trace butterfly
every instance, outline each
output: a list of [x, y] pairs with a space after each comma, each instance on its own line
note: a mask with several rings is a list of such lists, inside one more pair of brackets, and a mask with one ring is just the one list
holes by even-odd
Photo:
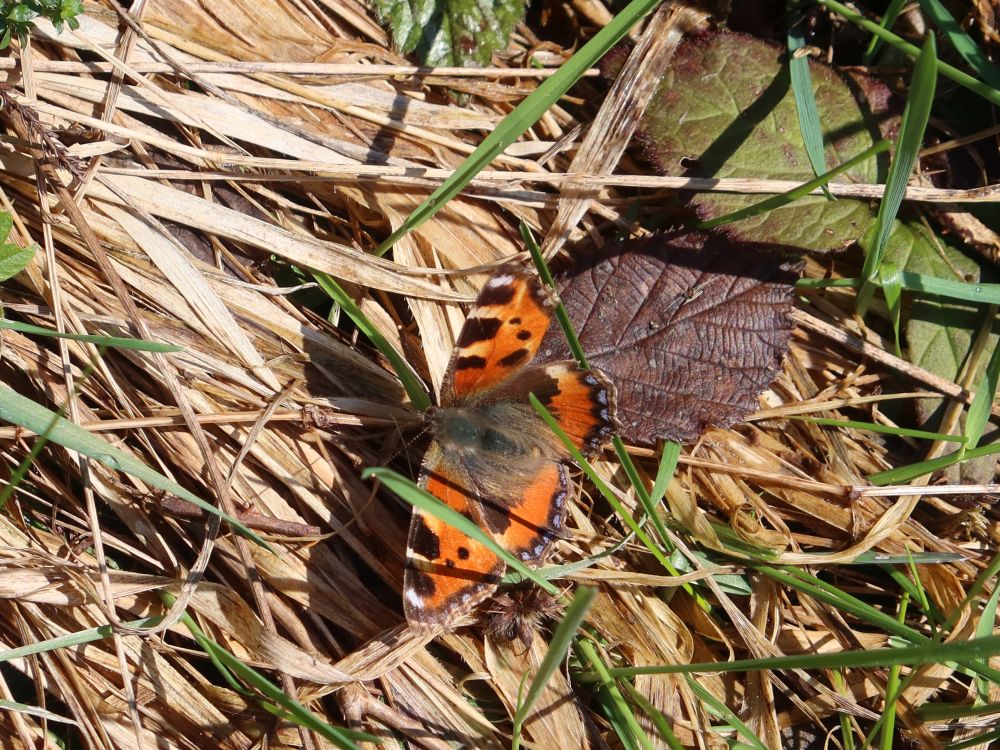
[[[507, 264], [488, 280], [475, 302], [457, 340], [441, 389], [440, 406], [429, 413], [434, 435], [421, 467], [420, 486], [479, 526], [505, 550], [526, 563], [541, 563], [562, 528], [572, 489], [566, 448], [529, 403], [529, 394], [533, 392], [584, 456], [594, 454], [617, 427], [614, 386], [600, 370], [584, 370], [571, 360], [532, 364], [553, 319], [555, 296], [524, 265]], [[451, 626], [492, 595], [505, 569], [504, 561], [487, 547], [416, 507], [410, 525], [403, 591], [404, 612], [411, 627]]]

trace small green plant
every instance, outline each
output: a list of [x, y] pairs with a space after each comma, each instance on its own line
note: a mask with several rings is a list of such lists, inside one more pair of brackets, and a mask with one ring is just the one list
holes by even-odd
[[80, 26], [76, 18], [83, 10], [83, 0], [30, 0], [26, 2], [13, 2], [9, 0], [0, 0], [2, 11], [3, 34], [0, 43], [0, 49], [6, 49], [15, 35], [23, 44], [36, 18], [47, 18], [59, 33], [64, 23], [71, 29], [76, 29]]
[[37, 249], [37, 245], [33, 244], [27, 247], [22, 247], [16, 244], [6, 242], [13, 224], [12, 217], [7, 213], [0, 213], [0, 282], [5, 281], [19, 273], [30, 263]]

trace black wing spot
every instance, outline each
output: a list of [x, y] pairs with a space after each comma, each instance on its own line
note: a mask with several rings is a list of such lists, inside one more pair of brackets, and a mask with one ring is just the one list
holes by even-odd
[[457, 555], [460, 560], [465, 560], [469, 559], [471, 553], [469, 549], [465, 547], [457, 547]]
[[482, 503], [480, 507], [484, 526], [490, 530], [493, 534], [503, 534], [509, 529], [511, 522], [510, 511], [496, 500], [489, 499], [485, 499]]
[[462, 329], [457, 342], [458, 346], [463, 348], [480, 341], [489, 340], [495, 337], [497, 332], [502, 327], [502, 320], [492, 317], [472, 317], [467, 319]]
[[516, 335], [519, 340], [524, 341], [528, 340], [532, 338], [531, 332], [525, 329], [521, 329]]
[[512, 318], [507, 322], [511, 325], [520, 325], [522, 321], [523, 320], [519, 317], [516, 316]]
[[521, 348], [511, 353], [499, 360], [499, 364], [504, 367], [512, 367], [524, 361], [529, 356], [529, 350], [526, 348]]
[[458, 357], [455, 362], [455, 370], [476, 369], [484, 369], [487, 363], [485, 358], [477, 356]]
[[418, 516], [410, 540], [410, 548], [416, 553], [429, 560], [437, 560], [440, 556], [440, 540], [437, 534], [431, 529], [427, 525], [425, 520], [422, 516]]
[[482, 291], [476, 301], [476, 306], [505, 305], [513, 300], [516, 290], [514, 284], [496, 285], [488, 283]]
[[431, 576], [424, 572], [411, 567], [411, 581], [413, 590], [423, 599], [432, 598], [436, 592], [436, 586]]

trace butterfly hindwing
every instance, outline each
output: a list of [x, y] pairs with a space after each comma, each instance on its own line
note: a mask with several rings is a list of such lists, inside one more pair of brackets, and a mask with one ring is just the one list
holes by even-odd
[[[419, 625], [444, 624], [459, 619], [491, 594], [503, 572], [504, 564], [491, 550], [430, 514], [415, 508], [412, 515], [408, 541], [407, 564], [404, 576], [404, 612], [409, 623]], [[481, 524], [476, 517], [478, 504], [468, 476], [461, 467], [448, 461], [437, 445], [432, 444], [424, 463], [420, 485], [452, 509]]]
[[[574, 361], [553, 362], [525, 369], [503, 384], [495, 397], [525, 402], [532, 392], [553, 416], [561, 428], [585, 456], [593, 455], [617, 428], [614, 385], [600, 370], [583, 370]], [[546, 430], [544, 423], [539, 420], [539, 424]]]
[[489, 279], [472, 308], [459, 336], [442, 389], [442, 406], [448, 406], [468, 400], [497, 386], [527, 364], [535, 355], [550, 324], [554, 307], [552, 297], [535, 276], [527, 273], [521, 265], [509, 264]]
[[569, 470], [559, 462], [549, 461], [533, 474], [530, 481], [521, 487], [515, 496], [497, 500], [486, 498], [480, 502], [477, 511], [482, 526], [505, 551], [525, 562], [541, 561], [556, 537], [562, 534], [567, 501], [570, 494]]

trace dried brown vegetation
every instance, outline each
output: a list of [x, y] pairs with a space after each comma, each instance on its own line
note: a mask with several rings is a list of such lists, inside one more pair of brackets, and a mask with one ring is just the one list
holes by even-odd
[[[328, 272], [344, 284], [373, 324], [431, 385], [439, 383], [467, 302], [483, 276], [425, 270], [475, 269], [523, 250], [515, 226], [523, 220], [554, 250], [565, 242], [621, 231], [631, 195], [611, 188], [585, 196], [530, 176], [641, 171], [627, 156], [617, 165], [589, 161], [617, 150], [605, 141], [575, 145], [602, 100], [586, 82], [552, 110], [481, 179], [382, 259], [369, 252], [417, 206], [442, 173], [455, 167], [537, 81], [530, 72], [421, 76], [379, 66], [404, 66], [363, 4], [203, 3], [169, 0], [146, 5], [134, 28], [121, 25], [110, 4], [89, 5], [79, 31], [56, 36], [43, 27], [6, 72], [9, 98], [0, 202], [15, 218], [15, 239], [43, 248], [30, 267], [2, 290], [6, 316], [71, 332], [131, 336], [181, 345], [173, 355], [104, 349], [4, 330], [0, 335], [0, 377], [6, 385], [82, 425], [262, 533], [277, 554], [190, 514], [137, 478], [47, 443], [28, 466], [0, 517], [0, 652], [112, 623], [115, 636], [9, 660], [0, 671], [0, 697], [37, 708], [0, 711], [0, 746], [42, 748], [46, 729], [88, 748], [325, 747], [313, 733], [277, 719], [223, 680], [177, 617], [186, 610], [206, 634], [329, 722], [375, 733], [385, 748], [506, 747], [520, 690], [545, 651], [545, 636], [504, 645], [469, 627], [425, 643], [405, 630], [399, 596], [409, 508], [359, 477], [362, 467], [388, 464], [409, 472], [421, 456], [420, 424], [390, 368], [367, 343], [312, 313], [293, 296], [288, 265]], [[879, 404], [924, 390], [966, 401], [969, 393], [889, 354], [893, 346], [855, 323], [847, 295], [823, 291], [802, 304], [783, 371], [747, 425], [708, 433], [685, 451], [666, 497], [680, 550], [720, 548], [713, 520], [731, 526], [741, 539], [776, 552], [775, 564], [803, 565], [893, 613], [897, 586], [875, 567], [836, 567], [865, 551], [962, 553], [959, 561], [917, 568], [942, 613], [958, 612], [952, 638], [970, 638], [979, 614], [962, 600], [1000, 535], [995, 517], [932, 488], [866, 493], [864, 475], [894, 466], [893, 450], [919, 457], [917, 445], [788, 418], [856, 414], [885, 423]], [[591, 583], [601, 590], [586, 625], [609, 665], [644, 666], [886, 646], [887, 636], [816, 599], [732, 563], [670, 578], [642, 547], [629, 542], [562, 584]], [[702, 675], [700, 685], [729, 707], [771, 748], [794, 728], [822, 739], [841, 713], [866, 730], [883, 708], [887, 672], [869, 670]], [[618, 746], [593, 690], [558, 671], [525, 724], [525, 737], [541, 749]], [[642, 676], [634, 689], [667, 717], [683, 745], [723, 747], [704, 703], [681, 676]], [[947, 665], [931, 665], [909, 683], [898, 704], [901, 730], [924, 747], [941, 747], [940, 735], [914, 710], [941, 695], [970, 704], [972, 688]], [[559, 561], [577, 561], [621, 543], [627, 534], [604, 505], [584, 494], [569, 512], [570, 537], [557, 545]], [[6, 482], [39, 443], [35, 435], [0, 427]], [[538, 42], [523, 28], [502, 62], [514, 68], [528, 52], [553, 67], [569, 53]], [[597, 466], [639, 518], [636, 502], [611, 455]], [[751, 591], [738, 597], [719, 586], [718, 573], [743, 573]], [[166, 614], [164, 623], [141, 635], [127, 623]], [[716, 612], [709, 618], [684, 587], [693, 584]], [[449, 104], [448, 90], [469, 93], [469, 106]], [[667, 745], [640, 713], [655, 748]], [[305, 65], [269, 68], [246, 59]]]

